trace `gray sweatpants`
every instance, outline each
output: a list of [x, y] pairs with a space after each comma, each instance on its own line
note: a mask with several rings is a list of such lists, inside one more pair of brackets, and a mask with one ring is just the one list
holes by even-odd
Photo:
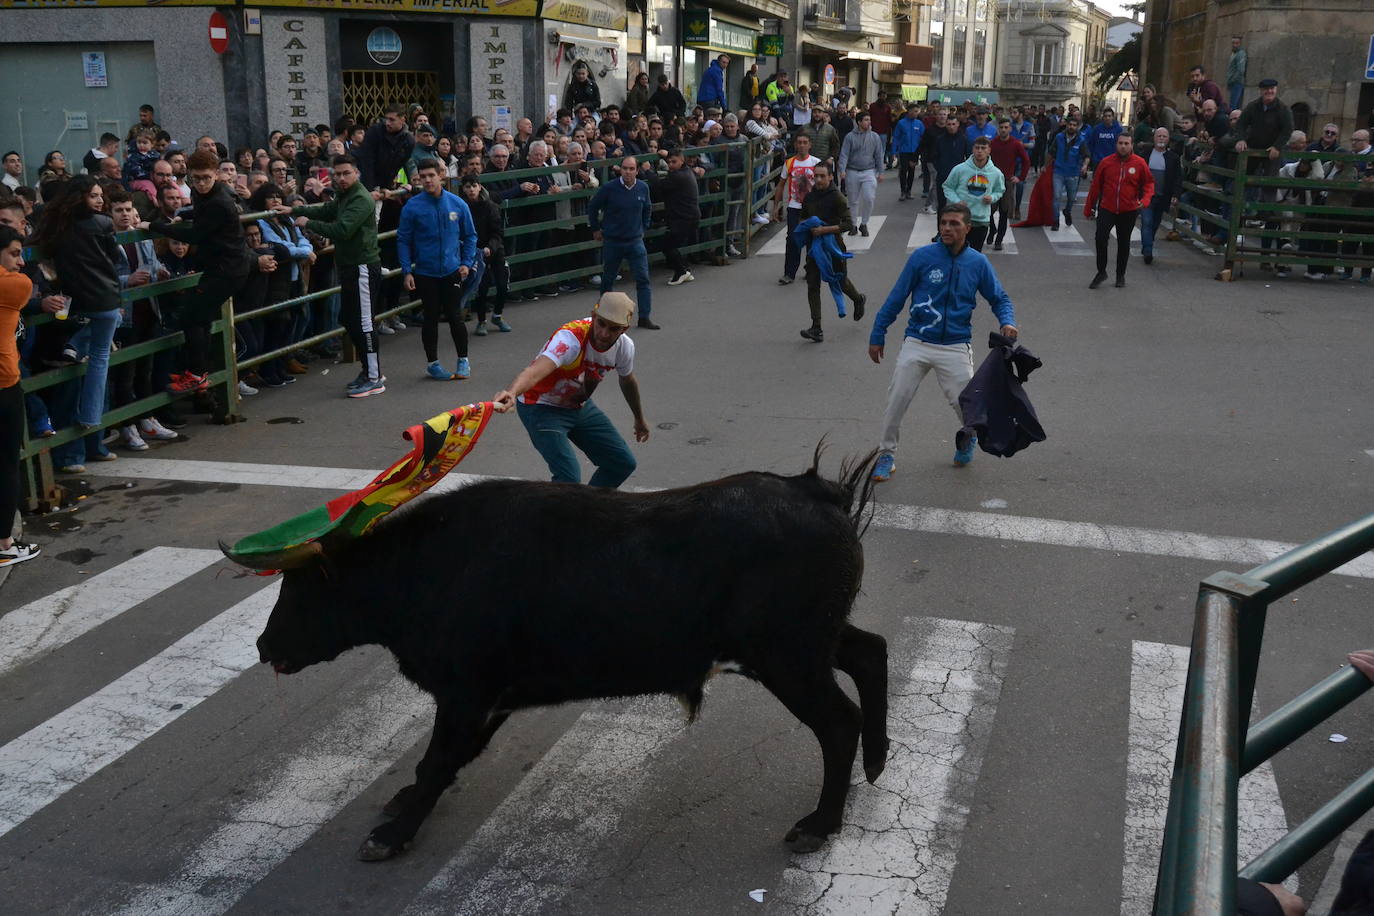
[[933, 370], [945, 396], [956, 415], [958, 427], [962, 427], [963, 420], [958, 401], [959, 395], [974, 375], [971, 343], [947, 345], [931, 344], [912, 337], [906, 337], [898, 354], [888, 393], [879, 448], [882, 454], [894, 454], [898, 445], [902, 420], [919, 385], [927, 373]]

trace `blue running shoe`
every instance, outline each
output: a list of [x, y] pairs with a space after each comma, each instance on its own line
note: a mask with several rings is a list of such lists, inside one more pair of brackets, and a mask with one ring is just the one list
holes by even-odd
[[879, 457], [871, 474], [871, 480], [878, 482], [886, 482], [890, 477], [895, 465], [895, 459], [892, 454], [888, 453]]
[[972, 435], [964, 448], [957, 448], [953, 459], [956, 466], [966, 466], [973, 460], [975, 448], [977, 444], [977, 437]]
[[502, 316], [497, 315], [493, 317], [492, 324], [496, 327], [498, 331], [505, 333], [513, 330], [512, 326], [507, 323]]
[[462, 380], [470, 377], [470, 367], [469, 358], [462, 357], [457, 360], [456, 371], [453, 377]]
[[454, 375], [441, 365], [440, 361], [436, 360], [427, 365], [426, 372], [428, 378], [436, 380], [450, 380], [454, 378]]
[[363, 398], [378, 394], [385, 392], [385, 378], [381, 377], [374, 380], [365, 380], [359, 385], [349, 387], [346, 393], [349, 398]]

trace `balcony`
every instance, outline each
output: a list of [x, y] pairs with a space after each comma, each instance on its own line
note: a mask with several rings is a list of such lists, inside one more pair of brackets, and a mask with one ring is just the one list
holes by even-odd
[[846, 0], [805, 0], [804, 17], [807, 21], [823, 25], [838, 26], [843, 26], [846, 19]]
[[878, 49], [883, 53], [902, 57], [901, 64], [882, 64], [879, 69], [879, 80], [886, 82], [901, 83], [910, 77], [929, 77], [933, 60], [933, 47], [928, 45], [919, 45], [902, 42], [881, 42]]
[[1082, 76], [1067, 74], [1021, 73], [1003, 73], [1001, 81], [1004, 87], [1011, 88], [1044, 89], [1062, 91], [1073, 91], [1082, 87]]

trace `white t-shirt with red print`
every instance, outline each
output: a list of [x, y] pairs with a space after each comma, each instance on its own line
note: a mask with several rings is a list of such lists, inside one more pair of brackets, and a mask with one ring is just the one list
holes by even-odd
[[784, 175], [787, 181], [788, 203], [789, 208], [800, 209], [805, 198], [814, 185], [814, 167], [822, 163], [815, 155], [801, 158], [794, 155], [786, 160], [784, 167]]
[[522, 394], [522, 402], [530, 405], [537, 404], [572, 409], [580, 408], [589, 396], [585, 380], [592, 379], [599, 383], [613, 368], [619, 376], [627, 376], [633, 373], [635, 346], [628, 334], [621, 334], [607, 351], [598, 351], [591, 344], [592, 317], [588, 317], [565, 324], [552, 335], [539, 355], [550, 359], [558, 368]]

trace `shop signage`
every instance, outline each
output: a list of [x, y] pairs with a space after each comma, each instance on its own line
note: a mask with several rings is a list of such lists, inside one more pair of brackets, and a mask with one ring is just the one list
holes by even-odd
[[754, 55], [757, 42], [757, 31], [741, 25], [711, 17], [708, 11], [702, 11], [705, 16], [705, 34], [701, 38], [701, 21], [696, 19], [684, 19], [684, 44], [720, 52], [728, 52], [744, 55]]
[[779, 34], [759, 35], [757, 41], [756, 54], [761, 57], [781, 57], [785, 52], [784, 37]]
[[373, 61], [381, 66], [390, 66], [400, 59], [403, 47], [399, 34], [394, 30], [388, 27], [376, 27], [368, 34], [365, 44], [368, 55]]
[[902, 99], [905, 101], [923, 101], [927, 99], [928, 93], [928, 86], [916, 86], [904, 85], [901, 87], [902, 93]]
[[0, 9], [77, 8], [121, 7], [146, 7], [151, 5], [164, 6], [193, 6], [212, 7], [224, 5], [223, 0], [161, 0], [154, 5], [147, 0], [0, 0]]
[[704, 44], [709, 41], [710, 33], [710, 9], [698, 8], [686, 8], [683, 13], [683, 42], [691, 44]]
[[[287, 7], [354, 12], [415, 12], [481, 16], [534, 17], [538, 15], [540, 0], [252, 0], [259, 7]], [[146, 6], [148, 0], [114, 0], [115, 5], [129, 5]], [[223, 0], [193, 0], [198, 3], [205, 2], [209, 5], [219, 5]], [[174, 4], [191, 0], [164, 0], [160, 5]], [[0, 0], [1, 6], [10, 0]], [[111, 0], [98, 0], [105, 4]], [[42, 0], [29, 0], [36, 3]]]
[[627, 13], [625, 0], [544, 0], [542, 19], [581, 24], [594, 27], [624, 31], [627, 26]]
[[294, 13], [268, 11], [262, 14], [264, 74], [268, 120], [272, 127], [287, 131], [298, 137], [315, 124], [329, 122], [327, 87], [330, 81], [327, 65], [324, 17], [306, 12]]
[[524, 79], [526, 71], [521, 62], [521, 28], [518, 24], [491, 22], [469, 24], [471, 110], [486, 117], [492, 130], [497, 126], [510, 127], [511, 110], [524, 110]]

